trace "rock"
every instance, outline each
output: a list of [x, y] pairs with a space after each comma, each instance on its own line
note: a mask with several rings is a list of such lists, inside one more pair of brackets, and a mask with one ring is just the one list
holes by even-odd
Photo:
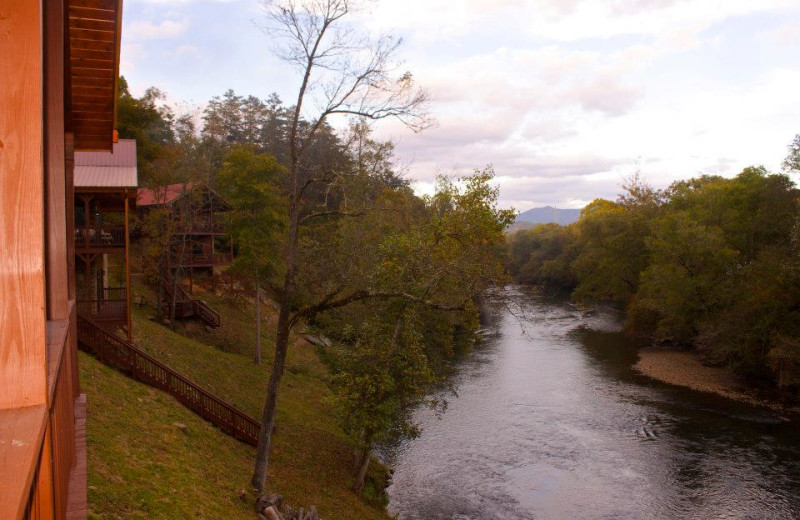
[[263, 515], [269, 520], [285, 520], [283, 516], [279, 513], [276, 510], [273, 506], [269, 506], [264, 510]]
[[324, 336], [315, 336], [308, 334], [304, 334], [303, 338], [314, 345], [322, 347], [329, 348], [333, 345], [330, 339]]
[[256, 510], [259, 512], [263, 512], [266, 508], [270, 507], [274, 507], [276, 510], [279, 509], [283, 502], [283, 497], [278, 494], [263, 494], [259, 496], [256, 502]]

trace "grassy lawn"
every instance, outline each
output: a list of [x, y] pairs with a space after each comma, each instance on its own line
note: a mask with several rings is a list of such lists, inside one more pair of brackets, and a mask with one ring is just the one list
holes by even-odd
[[[256, 450], [223, 434], [164, 393], [131, 380], [82, 354], [80, 358], [82, 389], [88, 396], [89, 503], [93, 512], [103, 518], [175, 519], [179, 518], [218, 519], [255, 518], [252, 508], [254, 496], [248, 485]], [[282, 384], [268, 485], [271, 491], [281, 493], [292, 506], [316, 505], [325, 519], [388, 519], [381, 507], [368, 505], [349, 490], [354, 470], [353, 449], [337, 425], [333, 411], [325, 399], [330, 393], [324, 381], [326, 372], [313, 347], [301, 341], [291, 349]], [[259, 419], [271, 363], [272, 327], [263, 326], [264, 360], [259, 367], [251, 360], [254, 331], [252, 306], [245, 304], [232, 307], [209, 294], [201, 296], [223, 315], [223, 327], [212, 332], [192, 323], [175, 332], [147, 318], [154, 312], [148, 306], [134, 307], [134, 343], [205, 388]], [[374, 464], [374, 479], [381, 479], [383, 470]], [[245, 502], [238, 498], [241, 489], [249, 492]], [[174, 423], [186, 424], [185, 433]]]

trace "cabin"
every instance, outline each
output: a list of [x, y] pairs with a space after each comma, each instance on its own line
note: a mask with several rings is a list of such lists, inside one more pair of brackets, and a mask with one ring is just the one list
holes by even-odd
[[164, 211], [168, 216], [165, 226], [170, 236], [169, 251], [166, 261], [170, 274], [176, 274], [180, 277], [200, 271], [213, 274], [215, 268], [229, 265], [233, 259], [232, 243], [227, 236], [227, 215], [231, 210], [230, 205], [213, 190], [200, 182], [171, 184], [153, 189], [139, 188], [136, 204], [138, 213], [142, 219], [154, 211]]
[[75, 257], [77, 304], [79, 312], [110, 329], [120, 328], [125, 330], [130, 341], [131, 336], [130, 293], [130, 217], [135, 205], [138, 182], [136, 140], [122, 139], [114, 143], [112, 152], [76, 152], [74, 173]]
[[0, 519], [86, 519], [85, 395], [80, 394], [77, 358], [78, 315], [74, 266], [75, 260], [74, 167], [75, 151], [112, 152], [121, 30], [121, 0], [51, 0], [46, 2], [9, 0], [0, 4], [0, 213], [0, 476]]

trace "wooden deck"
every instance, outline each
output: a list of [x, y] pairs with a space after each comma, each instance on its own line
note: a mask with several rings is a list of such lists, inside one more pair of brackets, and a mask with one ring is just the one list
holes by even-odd
[[76, 449], [76, 464], [70, 474], [66, 520], [87, 520], [87, 463], [86, 440], [86, 394], [81, 394], [75, 401], [75, 421]]

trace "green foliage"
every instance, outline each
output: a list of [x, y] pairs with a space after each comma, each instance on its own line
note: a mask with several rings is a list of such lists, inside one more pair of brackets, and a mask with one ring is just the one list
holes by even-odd
[[636, 305], [654, 311], [658, 318], [655, 333], [656, 338], [682, 344], [691, 342], [697, 334], [697, 326], [703, 319], [719, 309], [727, 296], [737, 268], [738, 252], [726, 245], [721, 229], [708, 227], [691, 220], [685, 213], [673, 213], [652, 222], [652, 232], [646, 241], [650, 262], [641, 275], [641, 286], [637, 294]]
[[345, 431], [356, 439], [362, 449], [370, 449], [373, 443], [381, 441], [392, 435], [416, 436], [418, 430], [410, 419], [411, 408], [422, 401], [436, 379], [425, 354], [424, 339], [415, 327], [416, 323], [414, 313], [402, 311], [395, 324], [378, 315], [372, 316], [359, 327], [354, 340], [336, 349], [333, 355], [335, 371], [331, 378], [331, 387], [334, 393], [332, 399], [340, 413], [341, 421]]
[[[580, 220], [568, 228], [547, 225], [509, 238], [510, 267], [517, 280], [530, 283], [560, 283], [562, 287], [575, 288], [573, 295], [578, 300], [606, 299], [626, 304], [627, 311], [626, 330], [632, 334], [700, 349], [708, 359], [727, 366], [744, 375], [770, 380], [784, 386], [798, 386], [797, 339], [800, 335], [800, 268], [798, 253], [798, 191], [787, 175], [769, 173], [762, 167], [748, 167], [732, 179], [706, 175], [675, 183], [663, 192], [652, 189], [634, 175], [617, 201], [596, 200], [583, 210]], [[569, 271], [563, 272], [564, 259], [574, 255]]]
[[532, 229], [519, 231], [509, 238], [509, 272], [517, 280], [524, 283], [556, 287], [573, 288], [577, 285], [577, 279], [571, 266], [578, 253], [577, 244], [578, 237], [576, 226], [562, 226], [555, 224], [541, 224]]
[[131, 95], [127, 82], [124, 77], [120, 77], [117, 112], [117, 129], [121, 138], [135, 139], [137, 143], [137, 159], [141, 184], [149, 185], [151, 179], [157, 178], [158, 162], [164, 155], [164, 149], [175, 140], [175, 134], [172, 127], [174, 116], [171, 110], [163, 105], [164, 95], [160, 90], [154, 87], [148, 88], [141, 98], [136, 98]]
[[614, 300], [624, 302], [628, 302], [638, 289], [640, 274], [647, 262], [647, 251], [644, 243], [646, 235], [646, 225], [639, 213], [620, 203], [600, 199], [594, 201], [583, 210], [577, 225], [581, 245], [580, 252], [571, 265], [579, 282], [575, 295], [579, 300]]
[[234, 145], [225, 157], [218, 178], [220, 193], [233, 208], [233, 216], [229, 232], [233, 236], [237, 254], [233, 268], [249, 277], [253, 277], [257, 274], [265, 279], [275, 275], [280, 269], [277, 260], [281, 248], [285, 241], [282, 236], [285, 229], [285, 201], [280, 195], [278, 188], [281, 176], [285, 173], [285, 168], [281, 167], [272, 155], [256, 153], [254, 146]]

